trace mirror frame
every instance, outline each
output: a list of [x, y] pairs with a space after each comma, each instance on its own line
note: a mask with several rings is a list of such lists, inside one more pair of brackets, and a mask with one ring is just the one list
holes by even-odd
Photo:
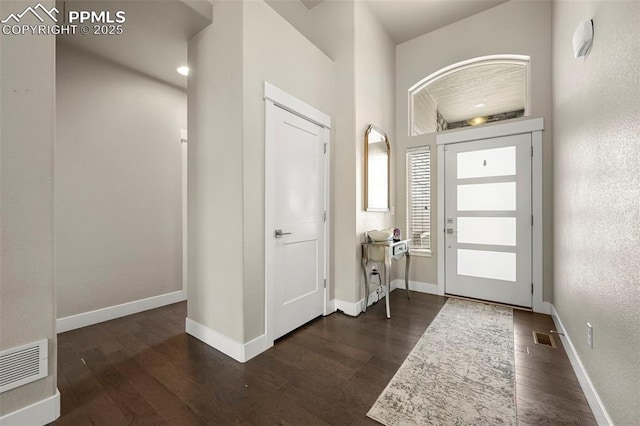
[[[370, 212], [390, 212], [390, 189], [391, 167], [391, 152], [389, 140], [387, 134], [380, 129], [370, 124], [365, 133], [364, 142], [364, 210]], [[386, 145], [387, 151], [387, 183], [386, 187], [387, 197], [387, 207], [373, 206], [369, 206], [369, 182], [368, 178], [369, 172], [369, 139], [372, 132], [378, 133]]]

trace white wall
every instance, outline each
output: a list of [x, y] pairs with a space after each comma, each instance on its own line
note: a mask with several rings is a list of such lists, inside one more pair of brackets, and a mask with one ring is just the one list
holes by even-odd
[[186, 127], [186, 93], [179, 89], [58, 42], [57, 55], [56, 102], [57, 118], [55, 209], [56, 280], [59, 318], [182, 290], [182, 266], [181, 129]]
[[375, 17], [366, 3], [355, 2], [355, 92], [356, 114], [355, 162], [356, 178], [356, 245], [355, 249], [356, 255], [355, 275], [358, 286], [354, 289], [356, 300], [364, 297], [360, 283], [365, 279], [362, 275], [360, 263], [361, 253], [360, 243], [365, 241], [364, 232], [374, 229], [384, 229], [396, 226], [396, 218], [392, 213], [368, 212], [364, 210], [364, 135], [369, 125], [373, 124], [387, 133], [391, 145], [390, 202], [393, 210], [396, 206], [395, 184], [397, 175], [394, 160], [398, 154], [395, 133], [395, 44]]
[[214, 22], [189, 43], [189, 63], [194, 69], [189, 78], [189, 255], [188, 318], [241, 343], [245, 343], [265, 333], [264, 314], [265, 297], [264, 288], [264, 157], [264, 81], [268, 81], [329, 115], [334, 117], [334, 63], [261, 0], [246, 2], [218, 2], [214, 7]]
[[[0, 351], [47, 338], [49, 345], [48, 374], [46, 378], [0, 394], [0, 417], [56, 395], [56, 372], [55, 295], [53, 275], [53, 231], [52, 227], [53, 201], [53, 156], [55, 136], [54, 104], [55, 100], [55, 36], [0, 35], [0, 160]], [[24, 11], [25, 3], [1, 1], [0, 17]], [[47, 9], [54, 5], [54, 1], [42, 1]]]
[[[360, 268], [361, 244], [364, 231], [389, 227], [395, 225], [393, 216], [389, 213], [369, 213], [364, 211], [363, 194], [363, 163], [364, 133], [369, 125], [373, 124], [387, 132], [392, 146], [392, 159], [395, 154], [394, 130], [395, 126], [394, 107], [395, 55], [393, 42], [375, 18], [366, 4], [359, 2], [340, 2], [326, 1], [309, 10], [298, 2], [277, 1], [269, 0], [270, 5], [331, 58], [336, 62], [336, 100], [333, 132], [332, 171], [332, 205], [331, 214], [333, 230], [332, 264], [334, 291], [331, 298], [354, 304], [364, 297], [361, 290], [362, 274]], [[391, 200], [393, 205], [394, 196], [394, 167], [392, 163], [392, 179]]]
[[[543, 135], [543, 162], [545, 171], [543, 180], [544, 238], [545, 249], [544, 258], [544, 300], [552, 300], [552, 178], [551, 53], [551, 1], [538, 1], [510, 1], [399, 45], [396, 49], [396, 100], [397, 176], [405, 177], [405, 152], [408, 147], [427, 145], [431, 146], [432, 179], [432, 236], [433, 258], [413, 256], [412, 263], [412, 280], [434, 284], [437, 280], [437, 244], [436, 219], [437, 157], [434, 134], [409, 137], [408, 94], [409, 88], [429, 75], [445, 67], [467, 59], [496, 54], [520, 54], [531, 56], [531, 116], [545, 118], [545, 131]], [[404, 178], [397, 180], [397, 212], [396, 221], [402, 228], [406, 228], [406, 187]]]
[[263, 1], [249, 1], [244, 6], [244, 117], [243, 153], [244, 239], [244, 293], [245, 333], [247, 341], [264, 333], [265, 279], [264, 275], [265, 197], [264, 185], [265, 167], [265, 116], [264, 83], [266, 81], [287, 92], [334, 118], [334, 63]]
[[324, 1], [309, 11], [301, 2], [269, 0], [266, 2], [315, 45], [329, 56], [335, 62], [335, 101], [332, 132], [331, 169], [331, 235], [333, 236], [331, 244], [331, 298], [349, 302], [359, 301], [358, 284], [361, 273], [356, 273], [358, 267], [357, 260], [360, 250], [356, 230], [356, 210], [361, 207], [357, 203], [357, 175], [355, 165], [361, 160], [356, 157], [356, 145], [363, 142], [364, 134], [358, 136], [356, 129], [355, 68], [356, 64], [355, 45], [355, 21], [356, 5], [352, 2]]
[[188, 87], [189, 130], [188, 179], [188, 318], [239, 342], [244, 342], [243, 275], [244, 268], [243, 249], [244, 238], [243, 233], [242, 153], [243, 129], [243, 11], [240, 2], [217, 2], [214, 8], [213, 23], [189, 41], [188, 51], [190, 71]]
[[[638, 25], [640, 21], [640, 2], [568, 2], [556, 1], [553, 5], [553, 39], [554, 189], [555, 251], [554, 304], [579, 357], [615, 425], [637, 424], [640, 404], [640, 261], [640, 146], [638, 142], [640, 109], [638, 97], [640, 91]], [[572, 52], [572, 35], [579, 22], [589, 19], [594, 21], [594, 44], [586, 58], [574, 59]], [[586, 345], [586, 322], [593, 324], [593, 350]]]

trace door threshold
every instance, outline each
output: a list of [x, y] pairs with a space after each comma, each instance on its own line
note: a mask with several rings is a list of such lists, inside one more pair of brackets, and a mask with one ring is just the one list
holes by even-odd
[[507, 304], [493, 301], [487, 300], [456, 295], [445, 293], [445, 297], [464, 300], [479, 302], [493, 305], [507, 307], [527, 312], [533, 312], [533, 308]]

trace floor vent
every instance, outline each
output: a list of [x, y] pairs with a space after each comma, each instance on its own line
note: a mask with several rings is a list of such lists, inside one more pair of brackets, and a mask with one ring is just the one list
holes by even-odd
[[6, 350], [0, 352], [0, 393], [7, 391], [47, 376], [48, 346], [48, 340], [44, 340], [19, 347]]
[[552, 335], [544, 333], [534, 331], [533, 334], [535, 344], [540, 345], [549, 346], [555, 348], [556, 348], [556, 344]]

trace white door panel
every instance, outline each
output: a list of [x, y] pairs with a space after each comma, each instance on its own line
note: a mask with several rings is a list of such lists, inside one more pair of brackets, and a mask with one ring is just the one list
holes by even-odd
[[[268, 156], [272, 162], [272, 179], [268, 179], [267, 206], [274, 213], [266, 236], [270, 241], [266, 247], [274, 252], [266, 257], [273, 260], [272, 288], [274, 292], [273, 339], [278, 338], [322, 314], [324, 309], [324, 222], [323, 218], [324, 204], [324, 128], [314, 123], [274, 105], [273, 140], [267, 147], [271, 151]], [[276, 236], [276, 230], [282, 230], [282, 236]]]
[[[285, 223], [308, 224], [315, 224], [319, 208], [319, 198], [317, 192], [319, 176], [319, 163], [318, 140], [320, 127], [307, 121], [299, 122], [300, 118], [280, 109], [279, 117], [285, 113], [292, 117], [285, 117], [281, 122], [281, 134], [277, 141], [276, 148], [279, 154], [278, 169], [276, 184], [276, 201], [281, 220]], [[315, 226], [310, 229], [315, 232]]]
[[317, 244], [315, 240], [284, 243], [281, 252], [281, 266], [283, 277], [282, 282], [279, 288], [281, 292], [279, 299], [283, 305], [293, 303], [299, 299], [318, 291], [319, 285], [317, 278], [319, 272], [316, 260], [318, 255]]
[[445, 151], [445, 293], [470, 297], [528, 307], [532, 304], [531, 289], [531, 134], [520, 134], [511, 136], [447, 145]]

